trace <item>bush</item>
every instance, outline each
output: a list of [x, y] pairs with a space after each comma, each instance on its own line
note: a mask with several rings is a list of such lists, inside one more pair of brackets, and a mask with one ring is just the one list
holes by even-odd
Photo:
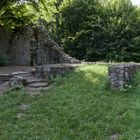
[[62, 42], [61, 46], [63, 47], [65, 52], [76, 58], [80, 60], [91, 61], [120, 62], [129, 62], [131, 61], [136, 62], [140, 62], [140, 36], [139, 38], [140, 30], [139, 26], [140, 24], [140, 8], [133, 6], [130, 0], [112, 0], [102, 1], [101, 3], [97, 0], [73, 0], [69, 5], [61, 10], [62, 20], [62, 31], [63, 29], [62, 35]]

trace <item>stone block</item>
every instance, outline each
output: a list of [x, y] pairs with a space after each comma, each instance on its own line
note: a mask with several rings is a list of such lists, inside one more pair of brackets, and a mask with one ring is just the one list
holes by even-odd
[[27, 79], [19, 76], [14, 76], [9, 80], [9, 84], [11, 87], [19, 85], [23, 86], [27, 86], [28, 84]]
[[135, 71], [139, 68], [140, 68], [140, 65], [138, 64], [115, 64], [117, 65], [113, 65], [108, 68], [108, 73], [109, 85], [112, 90], [121, 89], [126, 85], [131, 85], [133, 81], [133, 76]]

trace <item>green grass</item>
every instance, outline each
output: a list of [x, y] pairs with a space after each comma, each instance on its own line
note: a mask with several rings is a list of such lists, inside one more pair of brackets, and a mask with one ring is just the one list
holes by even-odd
[[[53, 88], [48, 91], [36, 96], [32, 96], [21, 90], [17, 91], [10, 91], [0, 96], [0, 140], [110, 140], [112, 135], [119, 134], [119, 140], [140, 140], [140, 81], [140, 73], [137, 73], [135, 80], [135, 85], [130, 89], [121, 91], [111, 92], [108, 87], [107, 76], [107, 65], [87, 65], [79, 68], [75, 71], [63, 78], [59, 77], [54, 80]], [[31, 106], [26, 110], [21, 110], [18, 106], [22, 104], [27, 104]], [[19, 119], [16, 116], [17, 113], [22, 113], [25, 115]]]

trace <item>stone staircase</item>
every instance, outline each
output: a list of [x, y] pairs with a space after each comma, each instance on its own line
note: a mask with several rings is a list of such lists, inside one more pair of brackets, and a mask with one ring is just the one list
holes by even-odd
[[35, 70], [31, 70], [33, 71], [26, 72], [22, 71], [14, 72], [10, 74], [0, 74], [0, 90], [4, 89], [5, 84], [7, 88], [8, 85], [8, 87], [12, 87], [18, 85], [23, 85], [27, 91], [33, 91], [46, 90], [50, 87], [47, 86], [49, 85], [45, 80], [45, 79], [38, 78], [35, 73]]
[[38, 78], [38, 77], [34, 75], [31, 75], [27, 77], [26, 76], [22, 76], [27, 80], [27, 84], [26, 89], [31, 91], [35, 91], [38, 90], [36, 91], [41, 90], [47, 90], [48, 89], [48, 85], [49, 85], [44, 79]]
[[[61, 76], [62, 76], [80, 66], [82, 64], [70, 64], [62, 63], [60, 64], [53, 64], [37, 66], [36, 68], [30, 71], [24, 72], [26, 71], [19, 71], [12, 73], [8, 75], [4, 74], [0, 75], [0, 91], [1, 89], [1, 85], [7, 83], [11, 87], [18, 85], [20, 85], [24, 86], [26, 90], [31, 91], [46, 90], [50, 87], [49, 83], [46, 82], [49, 81], [53, 78], [57, 77], [58, 75]], [[46, 78], [47, 80], [47, 81], [45, 80]]]
[[9, 74], [0, 74], [0, 84], [3, 84], [9, 81], [11, 77]]

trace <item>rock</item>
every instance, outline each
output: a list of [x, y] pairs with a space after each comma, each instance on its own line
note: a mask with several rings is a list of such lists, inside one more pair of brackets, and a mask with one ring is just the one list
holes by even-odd
[[23, 113], [18, 113], [17, 112], [16, 117], [19, 119], [25, 116], [25, 114]]
[[19, 72], [15, 72], [11, 73], [11, 76], [30, 76], [32, 74], [30, 72], [18, 71]]
[[9, 85], [12, 87], [18, 85], [27, 86], [28, 85], [27, 80], [27, 79], [20, 76], [13, 76], [9, 81]]
[[30, 105], [25, 104], [21, 104], [19, 107], [19, 109], [23, 110], [24, 111], [28, 109], [29, 109]]
[[119, 138], [120, 134], [116, 133], [115, 133], [110, 136], [110, 140], [119, 140]]
[[46, 87], [41, 87], [37, 88], [29, 87], [26, 88], [26, 91], [30, 92], [31, 95], [39, 95], [40, 93], [40, 91], [46, 91], [52, 87], [48, 86]]

